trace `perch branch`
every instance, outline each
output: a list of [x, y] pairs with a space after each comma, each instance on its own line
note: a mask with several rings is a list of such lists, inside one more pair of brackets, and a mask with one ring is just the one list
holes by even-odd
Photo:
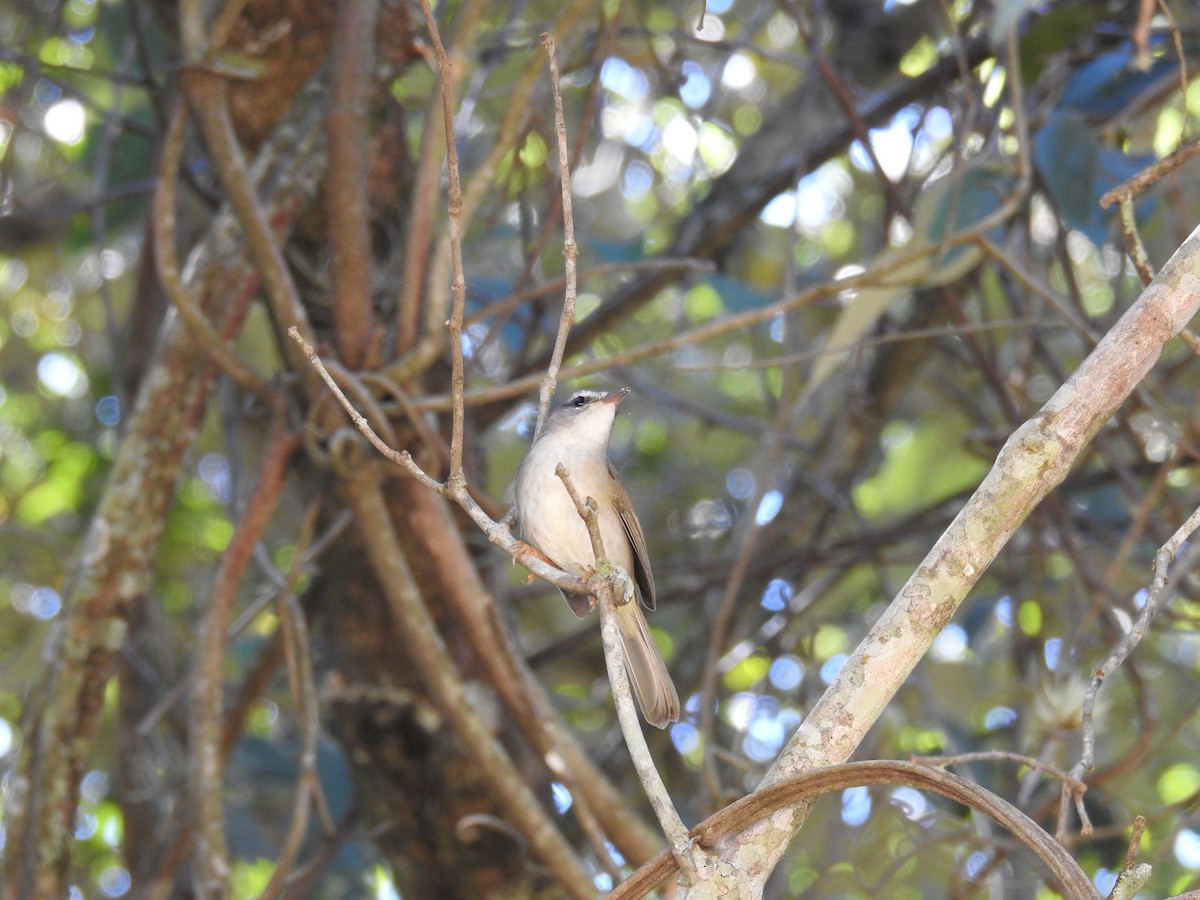
[[687, 830], [672, 801], [647, 745], [633, 698], [616, 616], [619, 602], [638, 602], [636, 597], [627, 601], [626, 589], [631, 587], [629, 574], [614, 568], [606, 556], [600, 532], [596, 501], [591, 497], [581, 499], [572, 482], [568, 470], [559, 462], [555, 471], [587, 528], [597, 569], [596, 576], [588, 580], [588, 590], [596, 599], [600, 608], [602, 635], [608, 674], [623, 735], [639, 778], [681, 869], [693, 884], [700, 879], [696, 863], [692, 857], [692, 846]]
[[399, 480], [400, 501], [410, 509], [408, 521], [429, 563], [445, 587], [443, 598], [458, 623], [459, 632], [474, 646], [485, 679], [496, 691], [519, 728], [528, 736], [536, 754], [570, 791], [576, 802], [571, 806], [583, 825], [590, 809], [607, 834], [596, 846], [597, 856], [608, 856], [603, 840], [611, 841], [627, 859], [644, 862], [661, 848], [662, 840], [631, 808], [605, 774], [600, 771], [565, 724], [515, 646], [467, 547], [457, 538], [460, 529], [449, 501], [408, 479]]

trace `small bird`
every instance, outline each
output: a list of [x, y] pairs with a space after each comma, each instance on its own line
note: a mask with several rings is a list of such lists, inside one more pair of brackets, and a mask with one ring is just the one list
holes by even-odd
[[[561, 462], [581, 498], [592, 497], [597, 504], [600, 534], [608, 559], [633, 577], [641, 602], [652, 611], [657, 603], [644, 535], [628, 494], [606, 452], [618, 405], [630, 391], [626, 388], [611, 392], [580, 390], [551, 412], [516, 474], [515, 497], [522, 536], [561, 569], [586, 577], [596, 563], [587, 529], [555, 469]], [[637, 602], [629, 602], [617, 607], [617, 618], [628, 672], [635, 696], [646, 721], [660, 729], [679, 719], [679, 697]], [[582, 619], [593, 605], [590, 596], [561, 592], [576, 615]]]

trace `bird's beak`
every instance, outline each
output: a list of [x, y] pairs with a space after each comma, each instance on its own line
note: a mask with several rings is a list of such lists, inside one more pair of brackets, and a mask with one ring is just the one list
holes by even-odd
[[619, 404], [630, 392], [630, 389], [625, 388], [621, 388], [607, 395], [599, 401], [601, 403], [615, 405]]

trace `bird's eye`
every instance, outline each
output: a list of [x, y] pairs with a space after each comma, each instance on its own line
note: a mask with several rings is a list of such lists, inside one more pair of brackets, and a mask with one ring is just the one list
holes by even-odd
[[587, 398], [581, 395], [574, 398], [569, 404], [574, 408], [581, 408], [587, 404]]

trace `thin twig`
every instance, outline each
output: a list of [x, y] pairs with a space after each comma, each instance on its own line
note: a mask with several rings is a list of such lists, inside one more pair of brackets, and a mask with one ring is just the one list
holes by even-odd
[[1149, 186], [1175, 170], [1194, 157], [1200, 154], [1200, 138], [1181, 146], [1168, 155], [1144, 168], [1121, 184], [1102, 195], [1099, 200], [1100, 207], [1105, 208], [1119, 202], [1124, 196], [1134, 197], [1145, 191]]
[[1144, 245], [1141, 238], [1136, 222], [1133, 199], [1131, 194], [1125, 194], [1120, 197], [1119, 208], [1119, 218], [1123, 239], [1126, 249], [1142, 282], [1143, 286], [1147, 285], [1153, 280], [1154, 272]]
[[[132, 603], [153, 588], [153, 562], [180, 479], [181, 466], [198, 433], [216, 369], [183, 322], [168, 320], [155, 347], [155, 358], [122, 437], [122, 448], [95, 509], [82, 552], [70, 567], [63, 625], [49, 645], [45, 678], [29, 698], [21, 753], [13, 772], [29, 789], [6, 798], [8, 896], [66, 896], [81, 771], [86, 772], [106, 707], [102, 699], [113, 669], [114, 654]], [[315, 142], [296, 130], [315, 116], [314, 92], [305, 93], [257, 154], [256, 167], [271, 173], [262, 201], [276, 234], [286, 234], [313, 193], [320, 162]], [[246, 260], [230, 215], [220, 212], [192, 251], [186, 281], [216, 321], [238, 324], [257, 295], [258, 275]]]
[[[1000, 208], [986, 216], [966, 231], [951, 236], [937, 244], [926, 244], [892, 255], [876, 267], [861, 273], [814, 285], [781, 300], [612, 355], [566, 367], [559, 374], [560, 379], [574, 379], [659, 356], [774, 320], [781, 314], [805, 307], [846, 291], [875, 287], [889, 287], [909, 282], [896, 280], [893, 273], [927, 257], [937, 255], [962, 244], [974, 242], [978, 237], [1007, 220], [1019, 207], [1022, 195], [1015, 191]], [[539, 387], [542, 375], [534, 372], [493, 387], [477, 389], [465, 393], [463, 399], [466, 405], [481, 405], [520, 396]], [[444, 395], [413, 399], [413, 408], [422, 411], [440, 411], [450, 408], [451, 399]]]
[[358, 380], [364, 385], [372, 387], [385, 397], [389, 396], [393, 398], [406, 418], [415, 436], [417, 443], [433, 453], [449, 467], [449, 447], [440, 431], [423, 416], [414, 409], [411, 398], [406, 390], [385, 375], [374, 372], [365, 371], [358, 374]]
[[815, 58], [815, 68], [833, 96], [847, 122], [870, 161], [872, 171], [890, 207], [885, 224], [897, 213], [904, 215], [907, 220], [912, 221], [912, 213], [906, 200], [902, 197], [896, 184], [886, 172], [879, 158], [868, 127], [859, 114], [851, 88], [825, 57], [819, 45], [815, 45], [810, 35], [808, 42], [810, 52]]
[[301, 738], [299, 761], [298, 788], [294, 799], [291, 823], [276, 862], [271, 879], [260, 895], [260, 900], [273, 900], [283, 892], [294, 876], [293, 866], [307, 832], [311, 805], [317, 806], [325, 836], [330, 837], [335, 831], [320, 782], [317, 767], [317, 755], [319, 735], [319, 711], [307, 629], [303, 611], [294, 594], [290, 592], [283, 596], [279, 607], [289, 682]]
[[[203, 4], [190, 0], [180, 5], [180, 30], [187, 67], [183, 70], [181, 81], [205, 140], [211, 162], [225, 190], [228, 201], [243, 229], [249, 257], [258, 269], [266, 296], [276, 322], [293, 322], [306, 336], [312, 334], [307, 315], [271, 223], [259, 199], [230, 116], [226, 82], [204, 65], [209, 48], [205, 31]], [[283, 354], [296, 371], [304, 364], [289, 343], [281, 341]]]
[[[1027, 117], [1024, 100], [1024, 89], [1021, 71], [1021, 59], [1017, 24], [1019, 20], [1015, 16], [1006, 37], [1005, 70], [1010, 95], [1009, 105], [1013, 114], [1013, 129], [1017, 142], [1016, 152], [1017, 174], [1019, 183], [1017, 192], [1023, 197], [1027, 194], [1033, 171], [1030, 156], [1032, 144], [1029, 133]], [[979, 230], [979, 234], [986, 234], [985, 230]]]
[[871, 338], [860, 338], [851, 344], [770, 357], [758, 358], [744, 362], [730, 363], [689, 364], [672, 366], [675, 371], [701, 372], [706, 371], [743, 371], [784, 366], [792, 366], [831, 354], [852, 354], [882, 346], [911, 341], [935, 339], [941, 337], [955, 337], [974, 333], [1007, 329], [1045, 329], [1066, 327], [1061, 323], [1030, 318], [1020, 318], [912, 329]]
[[[594, 66], [594, 74], [590, 81], [579, 120], [580, 124], [571, 147], [569, 165], [571, 171], [575, 170], [589, 134], [589, 124], [593, 122], [602, 88], [602, 80], [599, 76], [603, 61], [612, 56], [624, 7], [624, 0], [618, 0], [600, 31], [600, 35], [592, 41], [590, 65]], [[562, 204], [555, 199], [543, 213], [536, 238], [526, 242], [524, 266], [515, 283], [512, 295], [503, 302], [508, 314], [496, 316], [479, 345], [481, 349], [496, 340], [510, 320], [515, 304], [511, 302], [515, 296], [530, 293], [530, 282], [538, 272], [546, 248], [562, 218]], [[554, 279], [559, 285], [552, 293], [561, 292], [564, 279]], [[532, 290], [544, 293], [545, 284], [533, 286]], [[551, 34], [560, 32], [551, 29]], [[531, 126], [538, 123], [531, 121]]]
[[472, 843], [478, 841], [482, 832], [489, 831], [502, 835], [515, 844], [520, 851], [526, 865], [535, 872], [544, 877], [552, 877], [553, 873], [530, 857], [528, 841], [522, 833], [502, 818], [485, 813], [472, 813], [463, 816], [454, 825], [454, 836], [463, 843]]
[[452, 397], [451, 411], [452, 415], [450, 458], [450, 479], [460, 478], [462, 473], [464, 416], [462, 399], [465, 381], [463, 359], [462, 334], [466, 287], [462, 256], [461, 237], [462, 194], [453, 113], [453, 98], [451, 86], [452, 68], [443, 46], [429, 0], [421, 0], [421, 6], [431, 40], [434, 46], [439, 71], [449, 179], [448, 219], [453, 275], [452, 287], [453, 295], [451, 316], [447, 324], [449, 333], [452, 365], [451, 383]]
[[441, 598], [447, 614], [455, 621], [455, 633], [472, 646], [481, 669], [478, 677], [495, 690], [516, 727], [528, 736], [534, 754], [543, 761], [550, 773], [567, 787], [573, 798], [572, 809], [601, 859], [611, 855], [606, 843], [616, 844], [623, 856], [640, 864], [661, 849], [661, 835], [647, 826], [594, 763], [560, 717], [539, 681], [535, 678], [476, 569], [476, 561], [460, 537], [461, 525], [448, 501], [412, 481], [402, 478], [396, 486], [398, 503], [408, 509], [418, 550], [425, 557], [424, 568], [445, 587]]
[[398, 451], [394, 449], [378, 435], [364, 417], [347, 398], [320, 358], [311, 344], [304, 340], [295, 326], [290, 326], [287, 333], [290, 337], [299, 344], [311, 364], [318, 372], [336, 398], [350, 417], [355, 426], [384, 457], [404, 468], [407, 472], [431, 489], [441, 493], [445, 486], [431, 477], [418, 466], [407, 451]]
[[943, 768], [947, 766], [960, 765], [976, 761], [1008, 761], [1049, 775], [1063, 782], [1081, 793], [1086, 792], [1087, 788], [1086, 784], [1073, 778], [1068, 772], [1042, 762], [1035, 758], [1016, 753], [996, 750], [998, 751], [987, 751], [967, 752], [950, 756], [913, 756], [910, 761], [919, 764]]
[[[451, 235], [446, 233], [438, 242], [437, 251], [429, 253], [433, 242], [436, 199], [439, 191], [444, 142], [447, 134], [446, 127], [438, 128], [437, 106], [443, 105], [446, 94], [457, 99], [467, 70], [465, 49], [477, 39], [479, 19], [487, 5], [486, 0], [469, 0], [455, 7], [456, 26], [449, 49], [443, 53], [452, 64], [445, 70], [439, 69], [440, 89], [436, 98], [429, 98], [411, 197], [412, 205], [405, 248], [404, 281], [397, 306], [397, 346], [402, 353], [416, 352], [412, 358], [418, 369], [436, 359], [425, 347], [441, 349], [443, 342], [448, 307], [443, 276], [450, 265]], [[427, 320], [421, 347], [414, 348], [422, 315]], [[461, 207], [460, 221], [471, 222], [474, 210], [464, 203]]]
[[1140, 850], [1141, 840], [1146, 828], [1147, 822], [1144, 816], [1136, 815], [1134, 821], [1133, 826], [1131, 830], [1124, 869], [1128, 870], [1133, 868], [1136, 863]]
[[[433, 243], [434, 226], [442, 166], [441, 144], [444, 140], [445, 129], [437, 127], [436, 111], [441, 99], [431, 97], [428, 102], [416, 170], [409, 193], [404, 264], [405, 277], [401, 281], [399, 297], [396, 303], [396, 347], [402, 355], [413, 351], [419, 332], [423, 295], [426, 291], [430, 259], [430, 247]], [[436, 346], [431, 340], [428, 346]]]
[[[450, 44], [435, 59], [439, 67], [440, 91], [443, 111], [448, 97], [452, 107], [458, 102], [453, 98], [462, 93], [461, 85], [470, 70], [472, 49], [479, 38], [481, 17], [489, 7], [489, 0], [465, 0], [452, 7], [438, 7], [446, 16], [453, 12], [455, 21], [454, 34]], [[434, 337], [440, 346], [444, 341], [445, 324], [451, 314], [454, 260], [454, 231], [448, 226], [441, 234], [428, 263], [423, 260], [417, 273], [424, 273], [424, 294], [421, 298], [426, 337]], [[459, 222], [472, 223], [476, 209], [468, 203], [467, 192], [460, 190]], [[457, 144], [452, 132], [445, 132], [450, 141], [446, 150], [448, 171], [452, 179], [457, 165]], [[448, 60], [449, 70], [442, 72], [441, 60]], [[440, 31], [431, 33], [440, 42]], [[434, 109], [434, 122], [438, 118]]]
[[[1170, 594], [1179, 578], [1191, 570], [1200, 559], [1200, 541], [1189, 543], [1183, 553], [1179, 552], [1184, 543], [1200, 526], [1200, 508], [1180, 526], [1174, 534], [1157, 552], [1155, 558], [1154, 576], [1137, 619], [1103, 662], [1093, 670], [1082, 706], [1081, 733], [1082, 752], [1079, 760], [1070, 772], [1071, 779], [1078, 781], [1095, 766], [1095, 734], [1094, 719], [1095, 703], [1100, 689], [1108, 677], [1118, 670], [1144, 637], [1160, 605]], [[1068, 799], [1067, 788], [1065, 784], [1060, 804], [1059, 834], [1065, 833], [1065, 809]], [[1082, 830], [1085, 835], [1090, 833], [1090, 823], [1084, 821]]]
[[[1166, 343], [1186, 325], [1200, 305], [1200, 289], [1191, 273], [1200, 252], [1200, 231], [1195, 231], [1071, 376], [1037, 412], [1009, 436], [994, 465], [830, 684], [763, 778], [766, 786], [798, 772], [846, 759], [860, 743], [940, 631], [1030, 512], [1065, 478], [1100, 431], [1151, 370]], [[806, 818], [808, 809], [798, 808], [772, 822], [771, 854], [779, 853]]]
[[1148, 823], [1144, 816], [1137, 815], [1134, 820], [1129, 839], [1125, 863], [1109, 895], [1107, 900], [1132, 900], [1152, 876], [1152, 867], [1147, 864], [1138, 864], [1137, 859], [1142, 838]]
[[[329, 374], [355, 402], [356, 409], [361, 408], [382, 439], [391, 447], [398, 441], [390, 421], [381, 408], [375, 398], [365, 385], [363, 380], [334, 360], [330, 360], [326, 365]], [[316, 409], [318, 404], [314, 403], [312, 409]]]
[[151, 218], [152, 240], [155, 262], [164, 291], [195, 338], [219, 366], [240, 386], [269, 403], [274, 403], [278, 395], [265, 378], [233, 351], [199, 308], [182, 281], [175, 248], [175, 185], [182, 152], [186, 109], [180, 103], [171, 113], [161, 155]]
[[1168, 22], [1179, 67], [1179, 75], [1180, 97], [1183, 108], [1180, 118], [1180, 132], [1179, 140], [1182, 144], [1186, 137], [1189, 122], [1193, 117], [1188, 115], [1188, 88], [1191, 81], [1188, 68], [1187, 58], [1182, 35], [1179, 25], [1166, 0], [1156, 0], [1159, 9]]
[[[441, 311], [446, 305], [442, 297], [442, 274], [449, 266], [444, 260], [450, 256], [449, 240], [443, 236], [436, 247], [427, 274], [421, 281], [426, 290], [425, 328], [419, 343], [386, 369], [388, 377], [402, 384], [440, 358], [444, 341], [445, 315]], [[496, 170], [511, 151], [518, 136], [523, 133], [531, 112], [528, 103], [512, 102], [509, 106], [494, 136], [492, 150], [481, 164], [477, 166], [462, 195], [462, 219], [470, 222], [488, 193], [493, 189]], [[594, 10], [594, 0], [572, 0], [564, 8], [552, 27], [557, 33], [570, 33], [585, 15]], [[532, 56], [511, 88], [511, 97], [524, 98], [529, 96], [540, 74], [541, 66]], [[470, 2], [463, 5], [459, 34], [465, 34], [484, 2]], [[415, 251], [405, 257], [412, 259]], [[425, 271], [423, 261], [419, 271]], [[398, 315], [404, 316], [403, 310], [398, 310]], [[529, 389], [536, 388], [536, 380]]]
[[539, 36], [548, 58], [554, 109], [555, 131], [560, 174], [562, 211], [564, 235], [563, 253], [564, 261], [564, 299], [553, 351], [540, 387], [538, 411], [534, 437], [541, 433], [555, 388], [571, 325], [574, 319], [577, 292], [576, 263], [578, 251], [575, 239], [567, 138], [559, 72], [554, 39], [548, 32]]
[[199, 638], [192, 684], [190, 792], [195, 817], [196, 889], [204, 897], [225, 896], [229, 887], [228, 853], [224, 835], [223, 768], [220, 748], [222, 733], [223, 681], [222, 675], [228, 631], [238, 591], [255, 546], [269, 522], [280, 497], [292, 457], [301, 444], [296, 433], [278, 433], [266, 454], [245, 516], [239, 524], [219, 566]]
[[720, 671], [719, 661], [727, 641], [740, 594], [756, 549], [761, 529], [755, 514], [767, 493], [773, 489], [780, 465], [784, 458], [784, 438], [789, 432], [794, 398], [781, 397], [771, 429], [758, 456], [762, 468], [755, 476], [756, 487], [735, 539], [735, 554], [719, 605], [712, 619], [701, 678], [699, 728], [704, 753], [702, 779], [707, 790], [711, 809], [717, 809], [723, 804], [722, 787], [713, 751], [715, 747], [716, 692]]
[[362, 414], [358, 412], [331, 375], [313, 347], [301, 337], [296, 328], [288, 329], [288, 335], [299, 344], [311, 364], [315, 368], [349, 416], [357, 429], [384, 457], [400, 466], [424, 486], [453, 500], [467, 513], [490, 541], [539, 577], [568, 592], [585, 593], [587, 588], [581, 579], [558, 569], [533, 547], [516, 539], [506, 524], [493, 520], [469, 493], [465, 478], [452, 476], [444, 483], [432, 478], [414, 461], [408, 451], [395, 450], [377, 434]]
[[[101, 137], [96, 143], [96, 156], [91, 179], [91, 194], [97, 197], [103, 196], [111, 176], [111, 164], [115, 147], [122, 130], [121, 118], [106, 110], [103, 117], [104, 126]], [[108, 279], [102, 279], [98, 287], [104, 318], [105, 332], [108, 340], [110, 357], [117, 360], [124, 357], [124, 343], [118, 329], [112, 287]], [[104, 254], [108, 245], [107, 203], [97, 203], [88, 211], [92, 246]], [[110, 110], [125, 109], [124, 85], [120, 79], [111, 81], [112, 97]], [[118, 68], [127, 69], [137, 45], [136, 38], [127, 38], [123, 43]], [[130, 407], [131, 396], [120, 396], [121, 406]]]
[[[576, 278], [579, 283], [613, 275], [630, 274], [648, 271], [694, 271], [713, 275], [717, 270], [716, 265], [708, 260], [684, 257], [663, 257], [659, 259], [601, 264], [578, 273]], [[463, 322], [466, 326], [512, 311], [516, 307], [542, 297], [563, 291], [566, 285], [565, 278], [559, 277], [517, 291], [468, 315]]]

